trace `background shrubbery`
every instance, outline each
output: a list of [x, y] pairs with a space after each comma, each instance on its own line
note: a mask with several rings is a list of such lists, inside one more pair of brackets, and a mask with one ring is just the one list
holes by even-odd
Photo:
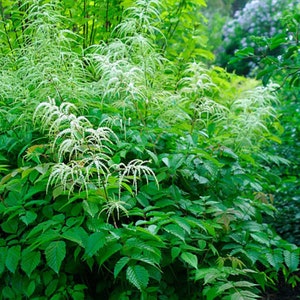
[[[257, 67], [256, 61], [251, 59], [229, 63], [229, 62], [236, 51], [245, 48], [250, 47], [255, 48], [256, 55], [264, 55], [266, 50], [265, 46], [266, 45], [254, 42], [256, 37], [260, 37], [269, 38], [279, 34], [285, 34], [286, 27], [281, 23], [284, 16], [284, 11], [298, 10], [298, 1], [292, 0], [267, 0], [265, 1], [253, 0], [246, 3], [243, 9], [237, 10], [234, 14], [233, 18], [227, 21], [223, 28], [222, 32], [223, 36], [222, 43], [217, 51], [217, 63], [231, 71], [233, 70], [239, 74], [247, 75], [252, 72], [255, 72], [255, 68]], [[279, 54], [278, 49], [269, 49], [272, 54]], [[282, 47], [285, 47], [282, 42]]]
[[[256, 3], [256, 1], [250, 1], [243, 10], [237, 13], [232, 20], [227, 23], [223, 33], [225, 38], [223, 46], [226, 50], [218, 55], [218, 61], [227, 66], [229, 70], [234, 70], [239, 73], [246, 73], [250, 72], [266, 84], [271, 80], [279, 83], [280, 87], [278, 91], [280, 100], [279, 110], [282, 129], [281, 142], [272, 145], [268, 150], [291, 161], [280, 166], [273, 165], [277, 170], [278, 175], [281, 179], [281, 184], [276, 186], [274, 193], [276, 191], [275, 204], [278, 209], [274, 225], [281, 234], [290, 241], [300, 244], [299, 233], [299, 189], [298, 185], [299, 179], [299, 156], [298, 152], [299, 140], [299, 72], [300, 68], [299, 53], [299, 4], [294, 1], [275, 1]], [[223, 53], [235, 51], [236, 58], [229, 58], [228, 62]], [[242, 26], [240, 20], [245, 24], [251, 24], [253, 33], [246, 30], [246, 26]], [[241, 33], [244, 38], [244, 45], [241, 44]], [[227, 45], [235, 45], [232, 49]], [[227, 33], [230, 28], [231, 34]], [[237, 41], [236, 46], [233, 41]]]

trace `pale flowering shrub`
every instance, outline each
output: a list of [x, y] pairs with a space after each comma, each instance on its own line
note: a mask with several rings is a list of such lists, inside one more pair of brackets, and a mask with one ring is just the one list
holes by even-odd
[[[248, 74], [255, 69], [256, 65], [252, 60], [247, 61], [237, 62], [231, 65], [228, 65], [228, 61], [237, 50], [243, 48], [256, 46], [253, 36], [267, 37], [271, 37], [277, 34], [283, 33], [283, 28], [281, 21], [284, 11], [296, 9], [299, 0], [250, 0], [242, 10], [236, 11], [232, 19], [227, 22], [223, 28], [223, 41], [222, 45], [217, 52], [217, 60], [220, 65], [228, 67], [229, 71], [235, 70], [240, 74]], [[264, 49], [256, 49], [260, 51]]]

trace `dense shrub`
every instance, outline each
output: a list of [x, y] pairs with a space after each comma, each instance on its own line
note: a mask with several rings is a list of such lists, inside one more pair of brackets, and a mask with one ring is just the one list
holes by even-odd
[[300, 208], [299, 185], [299, 181], [300, 159], [299, 155], [300, 139], [300, 129], [299, 120], [300, 116], [299, 103], [299, 92], [296, 93], [286, 88], [282, 93], [282, 97], [285, 97], [282, 105], [280, 109], [282, 116], [281, 118], [284, 132], [281, 136], [282, 143], [273, 147], [273, 151], [279, 155], [288, 159], [291, 163], [279, 166], [278, 174], [282, 179], [277, 191], [275, 201], [275, 205], [277, 209], [276, 217], [276, 221], [271, 221], [282, 237], [300, 246], [300, 216], [299, 212]]
[[[262, 79], [263, 83], [266, 84], [271, 80], [280, 83], [279, 94], [280, 104], [278, 108], [282, 127], [281, 142], [271, 146], [268, 151], [288, 159], [291, 163], [271, 166], [272, 168], [277, 169], [277, 174], [281, 178], [281, 182], [273, 192], [275, 192], [275, 204], [278, 209], [274, 224], [279, 232], [287, 239], [300, 245], [299, 230], [299, 216], [298, 212], [299, 204], [299, 190], [298, 186], [299, 178], [299, 157], [298, 153], [299, 141], [299, 90], [300, 58], [299, 51], [300, 47], [299, 40], [300, 18], [299, 11], [284, 11], [281, 23], [284, 29], [284, 33], [276, 34], [270, 38], [260, 37], [255, 38], [257, 46], [253, 48], [249, 48], [238, 50], [232, 60], [237, 61], [242, 61], [249, 58], [257, 64], [257, 77]], [[258, 54], [257, 47], [264, 47], [264, 53]], [[277, 50], [273, 54], [271, 50]]]

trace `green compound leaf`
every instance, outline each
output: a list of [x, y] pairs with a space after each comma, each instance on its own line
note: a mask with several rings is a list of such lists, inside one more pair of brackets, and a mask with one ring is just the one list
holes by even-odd
[[40, 262], [41, 258], [41, 253], [37, 251], [30, 251], [29, 249], [25, 249], [22, 253], [21, 262], [21, 266], [22, 270], [26, 273], [29, 278], [33, 270], [37, 267]]
[[131, 283], [141, 291], [145, 289], [147, 287], [149, 280], [149, 274], [147, 270], [142, 266], [136, 265], [132, 266], [129, 266], [126, 271], [126, 276], [129, 282]]
[[48, 266], [52, 269], [57, 273], [58, 273], [62, 262], [65, 257], [66, 253], [66, 246], [65, 242], [61, 241], [54, 241], [56, 242], [51, 242], [49, 245], [45, 250], [46, 259]]

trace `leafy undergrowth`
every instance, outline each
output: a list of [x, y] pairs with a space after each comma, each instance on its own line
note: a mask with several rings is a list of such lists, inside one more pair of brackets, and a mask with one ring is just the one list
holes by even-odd
[[[276, 194], [274, 204], [277, 209], [275, 220], [268, 220], [284, 238], [293, 243], [300, 246], [300, 218], [299, 209], [300, 205], [299, 190], [299, 156], [298, 152], [299, 144], [299, 91], [300, 51], [299, 32], [300, 26], [299, 3], [292, 2], [281, 12], [282, 16], [278, 21], [277, 27], [269, 37], [261, 36], [250, 37], [253, 41], [252, 46], [237, 51], [231, 61], [243, 64], [248, 60], [252, 62], [250, 63], [257, 66], [252, 75], [262, 79], [262, 81], [265, 85], [272, 81], [279, 84], [279, 95], [280, 103], [278, 109], [281, 123], [280, 136], [281, 142], [268, 145], [266, 152], [287, 158], [288, 161], [281, 163], [275, 161], [272, 163], [268, 163], [268, 168], [275, 169], [279, 180], [274, 184], [269, 186], [270, 192]], [[258, 27], [258, 32], [263, 29]], [[258, 18], [256, 21], [261, 22]]]
[[[26, 2], [28, 6], [22, 17], [25, 27], [16, 28], [16, 32], [23, 35], [23, 46], [16, 46], [1, 57], [3, 68], [1, 75], [1, 164], [0, 206], [1, 220], [0, 257], [1, 291], [3, 299], [172, 299], [260, 299], [265, 290], [276, 290], [278, 281], [283, 279], [289, 286], [296, 287], [298, 281], [299, 249], [281, 238], [264, 220], [266, 215], [274, 216], [273, 195], [264, 192], [269, 182], [273, 182], [275, 175], [263, 165], [265, 161], [282, 161], [279, 157], [261, 152], [260, 146], [270, 140], [278, 140], [269, 130], [278, 126], [274, 106], [277, 102], [273, 84], [263, 88], [255, 81], [228, 74], [220, 68], [207, 69], [203, 63], [194, 61], [194, 57], [185, 57], [187, 61], [167, 59], [161, 49], [161, 40], [165, 30], [159, 21], [161, 14], [167, 19], [165, 7], [158, 1], [140, 1], [128, 7], [107, 42], [81, 49], [78, 43], [79, 37], [64, 28], [63, 10], [57, 5]], [[195, 10], [198, 1], [190, 1], [190, 8]]]

